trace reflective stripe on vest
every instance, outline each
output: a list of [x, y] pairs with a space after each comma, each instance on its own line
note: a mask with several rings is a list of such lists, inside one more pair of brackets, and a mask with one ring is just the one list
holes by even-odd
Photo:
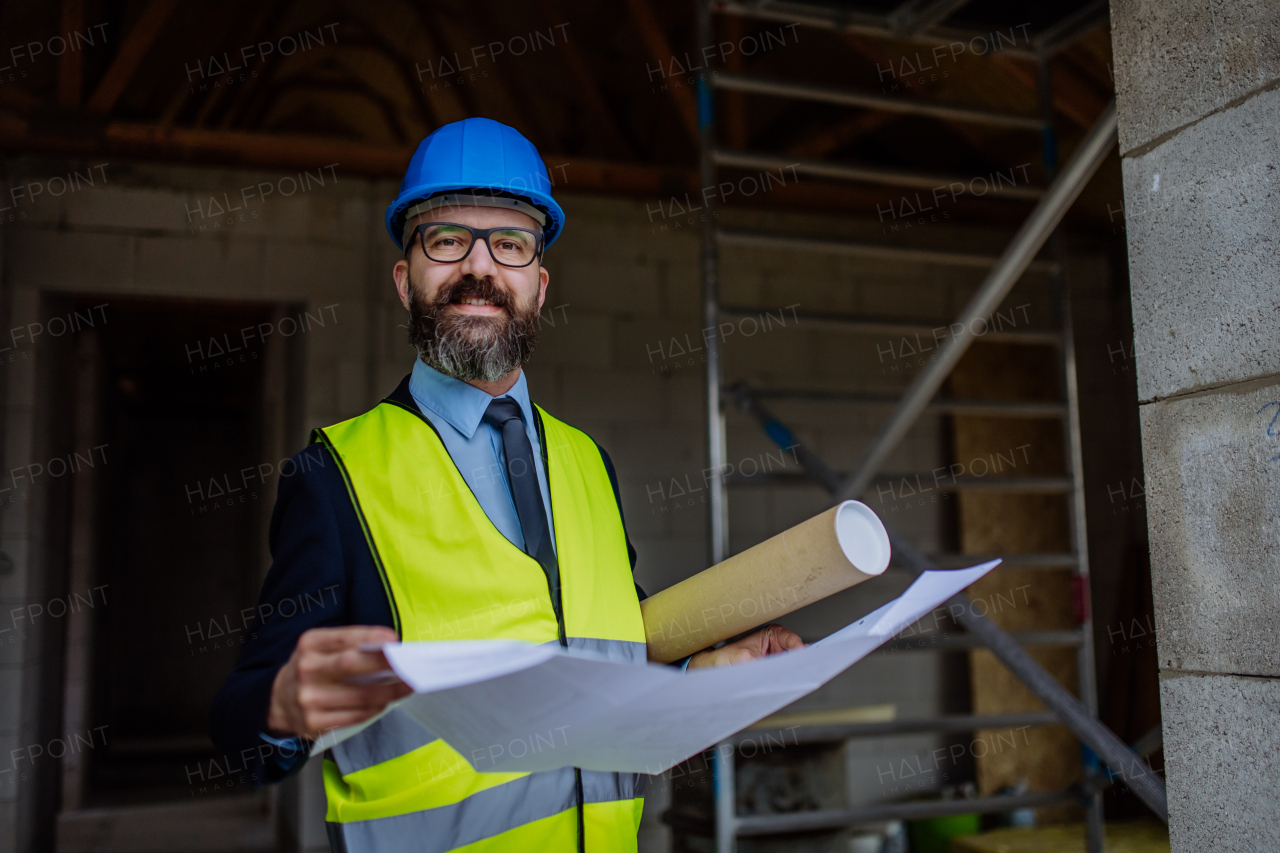
[[[385, 588], [398, 632], [407, 641], [501, 638], [558, 644], [560, 634], [542, 567], [494, 528], [430, 424], [417, 412], [385, 400], [370, 413], [315, 432], [337, 461]], [[400, 711], [393, 710], [332, 751], [324, 772], [332, 843], [349, 853], [463, 849], [474, 851], [575, 850], [577, 846], [577, 799], [573, 768], [541, 773], [477, 773], [460, 754]], [[645, 661], [644, 632], [615, 496], [598, 448], [588, 436], [538, 410], [559, 564], [567, 645], [638, 663]], [[642, 777], [583, 771], [584, 823], [588, 851], [634, 851], [642, 803]]]

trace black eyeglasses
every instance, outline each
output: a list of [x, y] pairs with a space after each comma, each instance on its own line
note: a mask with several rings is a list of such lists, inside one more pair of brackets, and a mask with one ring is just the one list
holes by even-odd
[[479, 229], [457, 223], [443, 222], [430, 222], [417, 225], [407, 245], [417, 238], [427, 259], [440, 263], [457, 263], [467, 258], [477, 242], [484, 242], [495, 263], [511, 268], [525, 268], [541, 255], [543, 234], [537, 231], [515, 227], [503, 227], [488, 229]]

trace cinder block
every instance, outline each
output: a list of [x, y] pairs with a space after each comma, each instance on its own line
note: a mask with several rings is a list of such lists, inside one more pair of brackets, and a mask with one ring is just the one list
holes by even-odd
[[556, 305], [547, 304], [543, 306], [533, 361], [543, 367], [558, 366], [586, 367], [606, 370], [613, 366], [612, 352], [614, 343], [612, 318], [606, 315], [577, 311], [570, 304]]
[[16, 286], [64, 291], [104, 292], [128, 292], [134, 287], [135, 238], [123, 235], [28, 230], [23, 233], [23, 239], [11, 242], [11, 276]]
[[169, 190], [99, 186], [68, 194], [64, 199], [64, 220], [67, 225], [77, 228], [125, 228], [185, 232], [200, 222], [202, 218], [198, 212], [190, 213], [198, 206], [181, 193]]
[[1123, 163], [1130, 270], [1140, 400], [1149, 400], [1208, 385], [1280, 372], [1280, 344], [1275, 333], [1280, 317], [1280, 217], [1276, 127], [1280, 125], [1280, 90], [1272, 90], [1195, 125], [1141, 157], [1126, 158]]
[[587, 422], [597, 422], [613, 424], [656, 424], [661, 422], [664, 410], [663, 387], [661, 380], [648, 374], [580, 370], [564, 371], [562, 379], [564, 419], [575, 425]]
[[307, 203], [307, 236], [309, 240], [355, 246], [363, 246], [371, 239], [393, 245], [383, 223], [383, 213], [381, 209], [374, 211], [364, 195], [353, 195], [350, 191], [355, 185], [344, 188], [337, 185], [328, 170], [323, 170], [326, 183], [323, 187], [314, 182], [314, 171], [307, 195], [302, 196]]
[[756, 314], [720, 324], [718, 331], [726, 376], [741, 376], [759, 385], [795, 385], [795, 378], [809, 375], [812, 370], [817, 335], [792, 322], [784, 326], [767, 326]]
[[691, 374], [701, 375], [705, 368], [706, 346], [706, 334], [699, 318], [668, 316], [617, 317], [613, 324], [613, 349], [615, 364], [621, 368], [642, 370], [652, 375], [662, 377]]
[[605, 449], [610, 453], [620, 478], [630, 483], [647, 482], [656, 489], [658, 479], [688, 474], [692, 477], [701, 477], [701, 471], [704, 466], [704, 439], [701, 432], [684, 427], [621, 424], [613, 429], [611, 444]]
[[0, 576], [0, 606], [14, 606], [25, 602], [32, 589], [32, 579], [28, 574], [29, 556], [32, 545], [25, 532], [26, 518], [22, 517], [9, 518], [12, 510], [20, 506], [16, 497], [11, 502], [9, 496], [0, 497], [0, 502], [4, 507], [3, 522], [4, 534], [0, 541], [0, 549], [13, 563], [14, 569], [12, 573]]
[[571, 311], [580, 307], [590, 311], [655, 315], [659, 313], [660, 291], [656, 270], [652, 265], [637, 265], [621, 251], [612, 258], [602, 256], [560, 255], [555, 258], [549, 258], [547, 266], [550, 276], [547, 298], [557, 304], [568, 303]]
[[208, 298], [254, 298], [261, 294], [264, 265], [269, 254], [262, 242], [233, 239], [205, 240], [180, 237], [141, 237], [138, 241], [136, 286], [138, 291], [153, 293], [172, 293], [175, 270], [182, 270], [184, 291], [190, 295]]
[[697, 253], [687, 257], [677, 257], [673, 259], [662, 259], [662, 278], [664, 290], [664, 312], [672, 316], [687, 317], [701, 317], [702, 305], [702, 288]]
[[1276, 828], [1280, 823], [1280, 734], [1280, 682], [1232, 676], [1186, 676], [1161, 678], [1161, 705], [1171, 848], [1174, 853], [1227, 850], [1237, 853], [1268, 853], [1275, 849]]
[[0, 670], [0, 696], [5, 697], [0, 703], [0, 731], [14, 731], [18, 729], [22, 721], [23, 680], [27, 670], [26, 667]]
[[344, 246], [309, 243], [269, 244], [266, 249], [266, 257], [260, 267], [261, 295], [276, 299], [301, 298], [318, 299], [337, 298], [364, 290], [367, 279], [363, 253]]
[[705, 537], [680, 537], [666, 535], [659, 537], [633, 537], [632, 541], [639, 557], [634, 575], [636, 580], [648, 595], [652, 595], [707, 568], [707, 549]]
[[312, 204], [310, 199], [301, 196], [283, 197], [275, 194], [274, 188], [279, 178], [272, 176], [262, 178], [262, 183], [272, 184], [272, 192], [264, 199], [256, 196], [252, 198], [251, 208], [254, 214], [252, 228], [275, 240], [294, 241], [304, 241], [312, 237], [311, 210]]
[[765, 306], [765, 279], [771, 269], [779, 263], [779, 256], [745, 248], [739, 255], [725, 251], [720, 254], [720, 300], [722, 304], [741, 306]]
[[766, 276], [760, 305], [767, 309], [787, 308], [789, 314], [792, 310], [805, 312], [849, 314], [855, 312], [857, 301], [857, 289], [853, 280], [841, 273], [837, 257], [823, 257], [820, 262], [814, 258], [789, 269], [772, 271]]
[[921, 263], [868, 264], [867, 273], [861, 282], [859, 312], [871, 317], [894, 319], [943, 325], [954, 319], [955, 312], [951, 293], [955, 288], [966, 286], [976, 287], [982, 281], [982, 271], [957, 268], [941, 271], [938, 265]]
[[1115, 0], [1111, 7], [1112, 49], [1115, 59], [1115, 80], [1119, 113], [1119, 138], [1122, 153], [1127, 153], [1232, 102], [1280, 76], [1280, 23], [1272, 0], [1172, 0]]
[[1211, 393], [1145, 405], [1141, 411], [1146, 498], [1160, 667], [1170, 669], [1280, 676], [1280, 623], [1274, 616], [1280, 608], [1280, 550], [1275, 545], [1280, 531], [1280, 383], [1275, 381], [1248, 383]]

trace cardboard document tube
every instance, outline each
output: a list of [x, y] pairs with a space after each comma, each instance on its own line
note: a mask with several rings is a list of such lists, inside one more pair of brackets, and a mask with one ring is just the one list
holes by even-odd
[[671, 587], [641, 602], [650, 660], [665, 663], [675, 661], [883, 573], [890, 561], [890, 547], [886, 529], [872, 510], [861, 502], [849, 500]]

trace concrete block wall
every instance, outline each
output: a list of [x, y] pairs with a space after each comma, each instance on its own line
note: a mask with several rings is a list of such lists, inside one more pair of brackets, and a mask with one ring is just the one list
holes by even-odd
[[1117, 0], [1112, 14], [1137, 367], [1173, 850], [1271, 850], [1280, 825], [1280, 737], [1273, 722], [1280, 695], [1280, 625], [1274, 617], [1280, 602], [1280, 381], [1280, 185], [1276, 176], [1280, 157], [1280, 20], [1273, 3], [1200, 0]]

